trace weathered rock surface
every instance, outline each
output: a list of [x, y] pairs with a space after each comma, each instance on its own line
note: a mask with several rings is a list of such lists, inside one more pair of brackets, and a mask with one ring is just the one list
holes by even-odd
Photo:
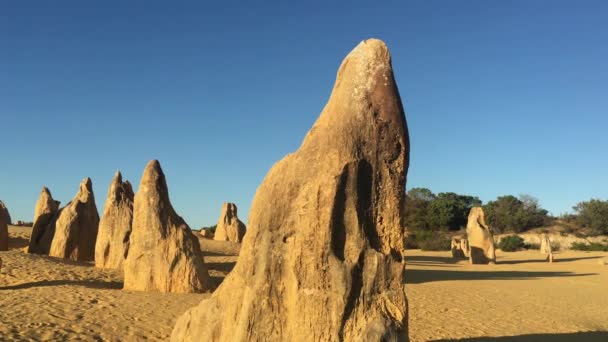
[[55, 226], [55, 233], [51, 245], [49, 253], [50, 256], [69, 259], [77, 261], [90, 261], [94, 260], [94, 253], [96, 240], [98, 231], [99, 219], [94, 197], [91, 178], [85, 178], [80, 184], [80, 188], [74, 199], [63, 208], [59, 214]]
[[408, 339], [407, 308], [404, 279], [404, 228], [401, 210], [405, 196], [406, 175], [409, 162], [409, 141], [403, 109], [393, 75], [389, 51], [383, 42], [373, 39], [360, 43], [346, 58], [340, 67], [329, 102], [297, 151], [287, 156], [273, 166], [256, 192], [249, 217], [249, 225], [236, 266], [212, 296], [184, 314], [178, 321], [172, 333], [172, 341], [404, 341]]
[[496, 262], [495, 249], [493, 237], [488, 225], [486, 224], [484, 213], [481, 207], [473, 207], [469, 213], [466, 231], [467, 231], [468, 240], [470, 251], [469, 261], [473, 264], [483, 264], [494, 263]]
[[198, 240], [184, 220], [175, 212], [170, 202], [165, 176], [158, 161], [154, 160], [146, 165], [134, 202], [134, 208], [132, 229], [128, 254], [124, 264], [124, 290], [172, 292], [186, 293], [210, 290], [211, 284], [207, 269], [204, 263]]
[[547, 261], [552, 262], [553, 262], [553, 256], [551, 243], [547, 234], [543, 233], [540, 237], [541, 244], [540, 245], [540, 252], [543, 254], [547, 255]]
[[123, 182], [121, 173], [117, 171], [110, 185], [102, 217], [99, 224], [99, 230], [95, 248], [95, 263], [96, 267], [104, 268], [121, 269], [128, 253], [132, 227], [134, 195], [131, 184], [127, 181]]
[[453, 237], [451, 241], [451, 249], [452, 257], [455, 259], [465, 259], [466, 257], [464, 252], [462, 249], [462, 240], [461, 238], [457, 238]]
[[50, 248], [55, 232], [55, 225], [58, 215], [60, 202], [53, 199], [52, 195], [48, 188], [43, 187], [36, 203], [32, 231], [27, 251], [29, 253], [43, 254], [45, 255], [49, 254]]
[[214, 233], [209, 229], [201, 229], [198, 234], [200, 235], [200, 237], [208, 239], [213, 239], [214, 237]]
[[2, 201], [0, 201], [0, 251], [7, 251], [8, 249], [9, 236], [8, 233], [8, 226], [11, 222], [10, 215], [8, 209]]
[[242, 240], [246, 232], [246, 226], [238, 219], [237, 212], [237, 206], [233, 203], [224, 203], [214, 236], [214, 240], [235, 242], [240, 243]]
[[468, 258], [470, 257], [470, 249], [469, 245], [468, 240], [467, 238], [462, 238], [460, 242], [461, 244], [461, 249], [463, 252], [465, 257]]

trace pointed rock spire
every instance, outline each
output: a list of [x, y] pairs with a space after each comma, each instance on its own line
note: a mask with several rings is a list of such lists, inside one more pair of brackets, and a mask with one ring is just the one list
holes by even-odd
[[94, 260], [94, 251], [98, 231], [99, 219], [94, 197], [91, 178], [85, 178], [80, 184], [79, 190], [74, 199], [63, 208], [59, 214], [55, 226], [55, 232], [49, 253], [50, 256], [69, 259], [77, 261], [90, 261]]
[[242, 245], [237, 264], [213, 295], [179, 318], [172, 334], [172, 341], [222, 341], [257, 340], [280, 341], [358, 341], [407, 340], [407, 303], [405, 293], [403, 249], [404, 228], [401, 210], [404, 202], [406, 177], [409, 161], [409, 139], [403, 108], [393, 75], [389, 50], [381, 40], [371, 39], [360, 43], [342, 62], [329, 102], [297, 151], [285, 157], [271, 168], [255, 195], [250, 212], [247, 233]]
[[131, 230], [132, 230], [133, 207], [134, 195], [131, 184], [127, 181], [123, 182], [121, 173], [117, 171], [110, 185], [108, 192], [103, 214], [99, 224], [99, 230], [95, 250], [95, 266], [102, 268], [122, 269], [123, 263], [127, 256], [129, 248]]
[[129, 251], [124, 266], [125, 277], [124, 284], [124, 290], [175, 292], [185, 293], [206, 291], [211, 288], [210, 280], [207, 269], [204, 263], [198, 240], [184, 220], [175, 212], [170, 202], [165, 176], [157, 160], [152, 160], [147, 164], [136, 195], [135, 194], [133, 220]]
[[52, 195], [49, 189], [44, 186], [41, 191], [35, 207], [33, 227], [28, 247], [28, 253], [44, 254], [45, 256], [49, 253], [51, 244], [55, 233], [55, 223], [58, 216], [60, 202], [53, 199]]

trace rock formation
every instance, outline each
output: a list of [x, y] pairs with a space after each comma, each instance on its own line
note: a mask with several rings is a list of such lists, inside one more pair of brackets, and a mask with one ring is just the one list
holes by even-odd
[[465, 258], [469, 258], [470, 256], [470, 249], [469, 245], [468, 240], [467, 238], [462, 238], [460, 242], [461, 244], [461, 250], [463, 251]]
[[373, 39], [360, 43], [341, 64], [329, 102], [297, 151], [288, 155], [272, 167], [256, 192], [250, 213], [248, 230], [243, 242], [237, 264], [213, 295], [185, 313], [178, 321], [172, 333], [172, 341], [404, 341], [408, 339], [407, 308], [404, 280], [404, 226], [401, 210], [405, 196], [405, 184], [409, 158], [409, 141], [403, 109], [393, 75], [389, 51], [383, 42]]
[[55, 226], [55, 233], [51, 245], [49, 253], [50, 256], [69, 259], [77, 261], [90, 261], [94, 260], [94, 253], [96, 240], [98, 231], [99, 219], [94, 197], [92, 186], [92, 182], [90, 178], [85, 178], [80, 184], [79, 190], [74, 199], [63, 208], [59, 214]]
[[203, 238], [209, 239], [213, 239], [214, 237], [214, 232], [209, 229], [202, 229], [199, 231], [199, 235]]
[[485, 216], [481, 207], [473, 207], [469, 213], [466, 231], [467, 231], [468, 241], [470, 252], [469, 261], [473, 264], [482, 264], [495, 263], [496, 260], [494, 242], [492, 234], [485, 220]]
[[40, 193], [39, 199], [36, 203], [32, 231], [27, 251], [29, 253], [43, 254], [45, 255], [49, 254], [50, 248], [55, 232], [55, 225], [59, 210], [60, 202], [53, 199], [51, 193], [48, 188], [43, 187]]
[[122, 269], [124, 261], [128, 252], [132, 227], [134, 195], [131, 184], [127, 181], [123, 182], [121, 172], [116, 172], [109, 188], [103, 214], [99, 224], [99, 230], [95, 250], [95, 266], [102, 268]]
[[543, 254], [547, 255], [547, 261], [552, 262], [553, 262], [553, 258], [552, 247], [549, 238], [547, 234], [543, 233], [540, 237], [540, 242], [541, 240], [540, 247], [540, 252]]
[[134, 202], [134, 208], [132, 229], [128, 254], [124, 264], [124, 290], [172, 292], [186, 293], [205, 291], [211, 288], [210, 278], [202, 256], [198, 240], [184, 220], [175, 212], [170, 202], [165, 176], [158, 161], [154, 160], [148, 163], [144, 171]]
[[462, 248], [462, 238], [458, 238], [454, 237], [451, 241], [451, 249], [452, 257], [455, 259], [465, 259], [466, 257], [464, 252]]
[[11, 222], [11, 220], [8, 209], [2, 201], [0, 201], [0, 251], [7, 251], [8, 249], [9, 236], [8, 231], [8, 226]]
[[237, 206], [233, 203], [224, 203], [220, 217], [218, 221], [213, 240], [228, 241], [240, 243], [245, 235], [246, 229], [245, 225], [238, 219], [237, 212]]

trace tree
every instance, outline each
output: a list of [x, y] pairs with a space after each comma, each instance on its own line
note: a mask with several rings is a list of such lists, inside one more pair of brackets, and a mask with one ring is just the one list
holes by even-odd
[[476, 197], [464, 195], [461, 195], [451, 192], [439, 193], [434, 201], [429, 204], [428, 209], [427, 220], [430, 226], [435, 229], [448, 230], [457, 230], [465, 226], [467, 221], [469, 211], [474, 206], [481, 205], [481, 201]]
[[484, 212], [488, 222], [491, 227], [499, 232], [512, 231], [518, 233], [536, 227], [542, 226], [550, 221], [547, 211], [541, 208], [537, 199], [529, 195], [520, 195], [519, 199], [511, 195], [499, 196], [495, 201], [488, 202], [484, 207]]
[[409, 230], [428, 230], [429, 226], [427, 220], [428, 205], [435, 199], [435, 195], [428, 188], [413, 188], [407, 193], [405, 205], [405, 223]]
[[578, 204], [572, 208], [577, 212], [576, 222], [584, 227], [590, 228], [594, 234], [608, 234], [608, 201], [604, 201], [597, 199], [591, 199], [591, 200], [578, 203]]

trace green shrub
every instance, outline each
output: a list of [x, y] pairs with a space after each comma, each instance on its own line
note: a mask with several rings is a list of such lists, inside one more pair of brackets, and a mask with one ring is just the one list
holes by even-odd
[[540, 250], [540, 244], [532, 243], [526, 243], [524, 247], [524, 248], [529, 249], [536, 250]]
[[515, 236], [511, 236], [503, 237], [500, 241], [498, 245], [498, 248], [505, 252], [511, 252], [516, 251], [525, 247], [524, 241], [520, 236], [514, 235]]
[[445, 251], [450, 250], [451, 246], [451, 240], [447, 235], [440, 232], [430, 231], [421, 231], [416, 233], [415, 238], [415, 242], [420, 249], [424, 251]]
[[599, 251], [608, 252], [608, 244], [596, 243], [590, 243], [574, 242], [573, 244], [572, 242], [570, 249], [574, 250], [583, 251]]

